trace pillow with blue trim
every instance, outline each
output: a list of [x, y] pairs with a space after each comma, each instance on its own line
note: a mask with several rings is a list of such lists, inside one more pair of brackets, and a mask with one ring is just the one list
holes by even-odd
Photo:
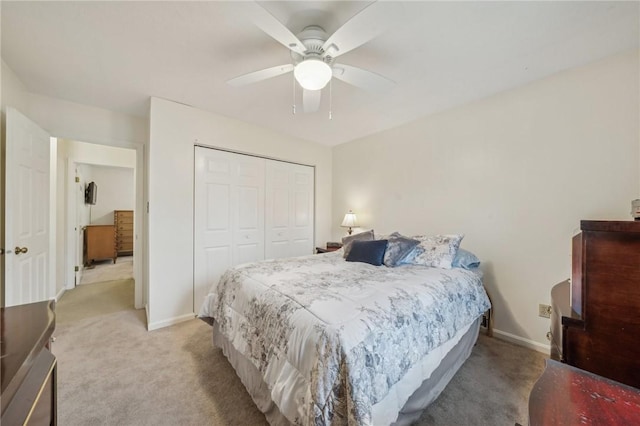
[[413, 236], [421, 242], [415, 248], [403, 261], [407, 263], [441, 268], [446, 269], [451, 269], [453, 261], [458, 251], [462, 239], [465, 236], [461, 234], [441, 234], [432, 236]]
[[355, 262], [362, 262], [377, 266], [382, 266], [388, 242], [387, 240], [373, 240], [371, 241], [355, 240], [352, 241], [349, 253], [346, 258], [346, 261]]
[[419, 240], [409, 238], [402, 235], [397, 232], [394, 232], [387, 237], [388, 243], [383, 262], [387, 267], [394, 267], [402, 263], [403, 259], [418, 245], [421, 244]]
[[469, 269], [478, 268], [480, 265], [480, 261], [475, 254], [471, 252], [461, 248], [459, 248], [454, 259], [452, 263], [452, 267], [456, 267], [465, 269]]

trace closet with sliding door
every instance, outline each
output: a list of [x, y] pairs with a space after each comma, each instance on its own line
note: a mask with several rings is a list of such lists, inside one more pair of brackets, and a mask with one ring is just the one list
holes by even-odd
[[194, 236], [194, 311], [198, 312], [201, 304], [211, 287], [229, 267], [244, 263], [267, 259], [290, 257], [312, 254], [314, 245], [314, 167], [202, 147], [195, 147]]

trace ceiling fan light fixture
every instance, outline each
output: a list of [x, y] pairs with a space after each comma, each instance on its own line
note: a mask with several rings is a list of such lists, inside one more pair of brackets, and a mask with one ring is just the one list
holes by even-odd
[[332, 77], [332, 72], [331, 67], [319, 58], [308, 58], [296, 65], [294, 69], [294, 75], [297, 82], [306, 90], [319, 90], [325, 87]]

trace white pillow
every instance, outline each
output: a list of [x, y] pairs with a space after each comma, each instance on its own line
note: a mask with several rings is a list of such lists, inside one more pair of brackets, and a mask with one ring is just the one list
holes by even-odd
[[404, 262], [413, 264], [429, 266], [447, 269], [451, 269], [453, 261], [458, 251], [459, 247], [464, 235], [460, 234], [441, 234], [432, 236], [413, 236], [412, 238], [420, 241], [411, 254], [406, 258]]

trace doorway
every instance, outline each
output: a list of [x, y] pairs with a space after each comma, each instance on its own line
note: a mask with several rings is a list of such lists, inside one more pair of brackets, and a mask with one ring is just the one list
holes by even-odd
[[[75, 248], [76, 268], [75, 286], [118, 280], [133, 280], [133, 247], [135, 200], [134, 167], [120, 167], [75, 163], [76, 180], [75, 184], [76, 222], [74, 229], [76, 239]], [[127, 158], [123, 155], [123, 164]]]
[[[57, 221], [60, 236], [64, 235], [64, 243], [60, 246], [64, 261], [58, 260], [58, 282], [65, 283], [56, 294], [58, 301], [66, 291], [73, 290], [84, 284], [127, 279], [131, 281], [131, 300], [126, 304], [139, 309], [144, 307], [142, 269], [142, 215], [138, 213], [143, 206], [141, 177], [142, 157], [142, 146], [138, 149], [109, 146], [71, 140], [58, 139], [57, 165], [58, 175], [65, 177], [58, 180], [57, 186], [59, 211], [64, 209], [64, 217]], [[129, 231], [127, 235], [113, 236], [112, 253], [108, 258], [86, 259], [84, 236], [86, 227], [111, 227], [114, 231], [119, 228], [115, 225], [116, 211], [130, 213]], [[95, 200], [86, 199], [85, 192], [91, 181], [96, 189]], [[122, 242], [125, 237], [129, 243], [125, 250], [116, 250], [115, 241]]]

